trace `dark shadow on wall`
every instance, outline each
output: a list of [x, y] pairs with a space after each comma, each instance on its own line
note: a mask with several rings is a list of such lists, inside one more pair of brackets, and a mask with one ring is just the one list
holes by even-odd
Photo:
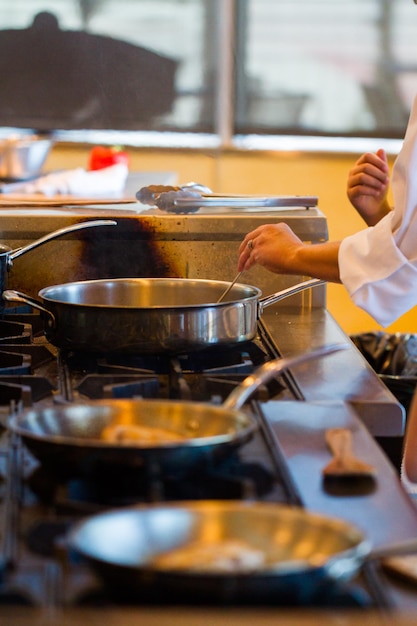
[[0, 31], [0, 75], [3, 83], [0, 92], [0, 126], [31, 128], [42, 131], [61, 129], [100, 129], [133, 130], [140, 128], [152, 127], [152, 120], [171, 111], [175, 96], [175, 76], [178, 62], [138, 46], [106, 36], [96, 35], [83, 31], [61, 30], [55, 15], [43, 11], [37, 15], [28, 29]]

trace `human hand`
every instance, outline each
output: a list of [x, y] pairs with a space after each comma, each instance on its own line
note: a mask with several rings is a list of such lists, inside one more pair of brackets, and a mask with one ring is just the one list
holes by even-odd
[[297, 269], [294, 264], [295, 255], [299, 249], [305, 245], [294, 233], [286, 223], [280, 223], [276, 224], [265, 224], [252, 231], [246, 235], [239, 248], [238, 271], [248, 270], [256, 264], [258, 264], [275, 273], [285, 273], [292, 274], [297, 273]]
[[380, 149], [375, 153], [366, 153], [360, 157], [348, 174], [347, 189], [347, 194], [350, 201], [369, 227], [375, 224], [390, 211], [390, 209], [387, 198], [389, 186], [389, 168], [386, 154], [384, 150]]

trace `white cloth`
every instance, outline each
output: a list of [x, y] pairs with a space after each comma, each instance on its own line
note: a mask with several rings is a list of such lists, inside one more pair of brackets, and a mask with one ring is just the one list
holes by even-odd
[[341, 281], [347, 289], [353, 302], [373, 317], [381, 326], [386, 327], [417, 304], [417, 97], [414, 102], [402, 148], [394, 165], [392, 179], [392, 189], [395, 209], [373, 227], [368, 228], [344, 239], [341, 243], [339, 251], [339, 265]]
[[127, 165], [119, 163], [102, 169], [91, 171], [87, 171], [82, 168], [49, 174], [41, 177], [34, 180], [21, 183], [12, 183], [3, 187], [3, 193], [42, 194], [46, 196], [65, 195], [69, 195], [89, 197], [109, 197], [123, 192], [129, 172]]

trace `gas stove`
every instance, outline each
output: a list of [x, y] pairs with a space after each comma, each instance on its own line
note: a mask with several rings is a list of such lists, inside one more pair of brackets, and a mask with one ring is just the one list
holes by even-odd
[[[187, 620], [176, 598], [154, 600], [143, 598], [128, 605], [118, 602], [86, 566], [67, 552], [65, 537], [70, 524], [82, 517], [110, 507], [139, 502], [214, 498], [249, 499], [288, 503], [345, 519], [361, 526], [377, 547], [417, 535], [417, 519], [414, 506], [402, 488], [396, 471], [382, 450], [386, 442], [404, 437], [405, 411], [384, 386], [326, 309], [325, 286], [268, 307], [259, 321], [257, 338], [247, 344], [172, 358], [62, 353], [45, 341], [43, 320], [35, 312], [10, 309], [0, 325], [1, 520], [2, 564], [0, 603], [11, 620], [23, 615], [21, 624], [41, 618], [46, 623], [94, 623], [117, 616], [117, 623], [132, 623], [150, 618], [162, 624], [168, 612], [170, 623]], [[58, 477], [44, 468], [6, 428], [9, 415], [16, 411], [54, 406], [99, 398], [158, 397], [220, 404], [253, 369], [270, 359], [304, 353], [328, 343], [349, 343], [349, 350], [293, 369], [259, 390], [249, 405], [260, 426], [255, 437], [221, 463], [208, 462], [203, 472], [185, 478], [153, 476], [141, 471], [133, 477], [120, 470], [103, 473], [101, 484], [88, 477]], [[8, 277], [8, 287], [36, 296], [41, 288], [59, 283], [107, 277], [166, 276], [228, 280], [235, 275], [236, 251], [244, 234], [262, 222], [286, 220], [302, 240], [317, 242], [327, 240], [327, 221], [317, 208], [274, 213], [226, 212], [221, 214], [165, 215], [157, 211], [87, 209], [5, 210], [0, 221], [5, 242], [14, 249], [44, 234], [84, 218], [116, 216], [119, 226], [104, 234], [91, 232], [66, 237], [17, 260]], [[416, 594], [387, 580], [379, 565], [371, 565], [348, 587], [329, 589], [309, 599], [303, 611], [316, 607], [343, 610], [348, 607], [381, 611], [404, 607], [417, 610]], [[353, 430], [355, 445], [377, 469], [377, 481], [372, 485], [360, 483], [349, 490], [322, 483], [321, 469], [331, 457], [323, 439], [326, 427], [344, 426]], [[257, 269], [248, 273], [246, 282], [258, 286], [266, 296], [301, 281], [307, 277], [278, 277]], [[247, 611], [230, 605], [226, 613], [216, 612], [217, 624], [227, 617], [229, 625], [247, 619]], [[198, 606], [193, 623], [200, 623], [203, 614]], [[255, 619], [262, 625], [262, 614], [257, 611]]]
[[[63, 476], [58, 472], [51, 472], [30, 454], [19, 437], [7, 431], [7, 419], [11, 412], [98, 399], [123, 398], [167, 398], [220, 404], [244, 378], [260, 365], [282, 354], [266, 322], [259, 321], [257, 338], [242, 345], [210, 349], [194, 354], [173, 356], [97, 355], [89, 353], [62, 353], [45, 341], [41, 319], [37, 314], [13, 312], [0, 322], [0, 399], [3, 428], [0, 452], [2, 484], [2, 581], [0, 585], [0, 602], [8, 607], [21, 607], [66, 609], [120, 607], [178, 606], [184, 601], [177, 597], [121, 599], [103, 584], [90, 569], [67, 551], [65, 539], [71, 524], [85, 516], [111, 508], [140, 503], [204, 499], [242, 499], [284, 503], [337, 514], [337, 499], [346, 498], [346, 493], [324, 490], [318, 498], [313, 496], [311, 463], [326, 455], [322, 436], [325, 425], [348, 424], [361, 444], [367, 446], [367, 458], [378, 466], [378, 486], [357, 485], [350, 497], [349, 518], [364, 527], [378, 546], [417, 533], [417, 514], [396, 482], [395, 473], [353, 408], [342, 403], [305, 399], [310, 389], [308, 367], [298, 372], [286, 372], [271, 383], [259, 389], [250, 404], [260, 426], [253, 439], [221, 461], [208, 458], [204, 466], [188, 474], [174, 472], [164, 476], [147, 468], [100, 467], [96, 474]], [[305, 600], [305, 606], [390, 610], [396, 606], [397, 598], [382, 572], [371, 564], [350, 585], [331, 585]], [[401, 523], [391, 530], [393, 512], [402, 511]], [[363, 497], [366, 501], [368, 524], [363, 522]], [[398, 428], [399, 424], [394, 413], [390, 428]], [[327, 370], [324, 359], [320, 366], [323, 375]], [[303, 454], [302, 464], [294, 459]], [[315, 480], [321, 471], [315, 466]], [[257, 605], [252, 598], [247, 604]], [[275, 604], [282, 607], [282, 599]]]

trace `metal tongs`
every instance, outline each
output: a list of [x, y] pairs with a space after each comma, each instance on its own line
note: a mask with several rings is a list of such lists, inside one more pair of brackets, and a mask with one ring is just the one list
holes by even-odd
[[141, 188], [136, 194], [137, 200], [144, 204], [157, 206], [161, 210], [176, 213], [186, 213], [195, 212], [204, 207], [265, 208], [305, 208], [317, 206], [318, 197], [314, 196], [268, 196], [216, 194], [203, 185], [196, 183], [190, 183], [177, 187], [171, 186], [153, 185]]

